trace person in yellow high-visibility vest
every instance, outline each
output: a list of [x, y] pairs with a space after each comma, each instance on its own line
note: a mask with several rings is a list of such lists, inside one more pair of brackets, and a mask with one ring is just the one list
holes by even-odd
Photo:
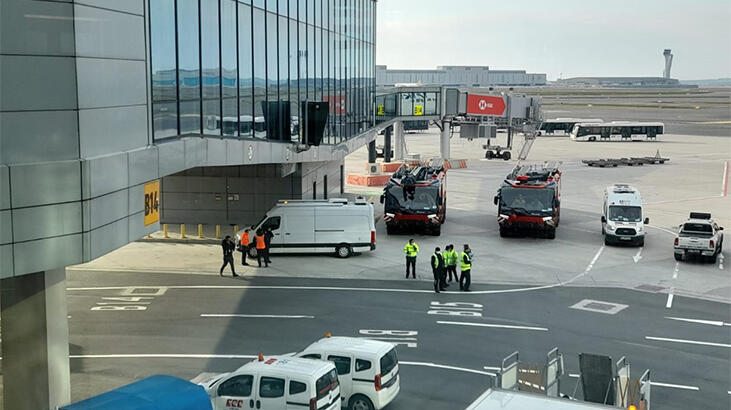
[[471, 278], [472, 252], [468, 244], [464, 244], [464, 249], [460, 256], [461, 267], [460, 272], [461, 273], [460, 280], [460, 290], [467, 292], [470, 292]]
[[419, 252], [419, 246], [415, 242], [412, 237], [404, 247], [404, 252], [406, 256], [406, 277], [408, 280], [409, 274], [409, 266], [411, 266], [412, 276], [415, 280], [416, 263], [416, 259]]

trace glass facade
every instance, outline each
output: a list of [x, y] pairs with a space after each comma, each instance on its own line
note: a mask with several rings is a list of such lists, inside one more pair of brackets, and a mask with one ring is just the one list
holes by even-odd
[[329, 116], [322, 143], [335, 144], [364, 131], [373, 125], [375, 113], [375, 0], [155, 0], [149, 2], [152, 103], [154, 138], [158, 140], [189, 134], [217, 135], [228, 138], [252, 138], [298, 142], [302, 140], [300, 122], [302, 102], [329, 102]]

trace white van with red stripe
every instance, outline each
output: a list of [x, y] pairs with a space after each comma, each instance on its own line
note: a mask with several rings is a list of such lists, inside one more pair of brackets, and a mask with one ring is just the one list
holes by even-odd
[[256, 360], [248, 363], [233, 372], [215, 375], [204, 380], [193, 380], [204, 387], [210, 398], [213, 410], [236, 410], [245, 409], [268, 410], [339, 410], [341, 402], [339, 381], [334, 364], [327, 361], [285, 356], [275, 356], [267, 357], [261, 356]]
[[334, 363], [337, 370], [341, 389], [342, 405], [350, 410], [377, 410], [383, 408], [396, 398], [400, 390], [400, 381], [398, 360], [394, 344], [386, 342], [352, 337], [325, 337], [309, 346], [296, 356], [306, 358], [328, 360]]

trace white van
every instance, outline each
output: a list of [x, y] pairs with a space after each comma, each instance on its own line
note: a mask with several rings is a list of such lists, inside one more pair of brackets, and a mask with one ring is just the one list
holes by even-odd
[[297, 355], [298, 357], [328, 360], [332, 361], [335, 365], [340, 383], [342, 402], [343, 406], [351, 410], [373, 410], [382, 409], [398, 395], [400, 388], [398, 360], [394, 344], [381, 341], [349, 337], [327, 337], [313, 343]]
[[[254, 237], [258, 229], [270, 228], [274, 234], [270, 246], [270, 253], [333, 253], [342, 258], [350, 257], [354, 252], [373, 251], [376, 246], [375, 226], [373, 205], [366, 202], [364, 198], [359, 197], [351, 205], [347, 199], [337, 198], [326, 200], [281, 200], [255, 225], [251, 228], [249, 254], [251, 258], [256, 258], [256, 250]], [[242, 231], [238, 231], [236, 240], [239, 244]]]
[[606, 245], [617, 243], [629, 243], [640, 246], [644, 246], [645, 232], [645, 225], [649, 224], [649, 218], [643, 218], [643, 205], [640, 193], [636, 188], [626, 184], [615, 184], [606, 188], [604, 197], [603, 212], [601, 219], [602, 225], [602, 233], [604, 237]]
[[339, 383], [335, 367], [331, 362], [284, 356], [265, 357], [261, 356], [257, 360], [247, 363], [234, 372], [217, 375], [202, 381], [194, 380], [204, 387], [211, 400], [213, 410], [248, 409], [275, 410], [338, 410], [341, 402]]

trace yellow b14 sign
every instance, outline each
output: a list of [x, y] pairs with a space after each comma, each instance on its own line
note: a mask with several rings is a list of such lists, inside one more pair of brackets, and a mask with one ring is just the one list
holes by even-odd
[[144, 187], [144, 200], [145, 204], [144, 209], [144, 225], [147, 226], [159, 222], [159, 200], [160, 196], [159, 191], [159, 180], [146, 183]]

